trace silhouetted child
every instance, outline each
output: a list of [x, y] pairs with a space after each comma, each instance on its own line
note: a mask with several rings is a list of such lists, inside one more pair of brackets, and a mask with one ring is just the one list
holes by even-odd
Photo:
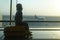
[[29, 28], [28, 24], [22, 21], [23, 17], [22, 15], [22, 11], [23, 9], [21, 4], [17, 4], [16, 7], [17, 7], [17, 11], [15, 17], [15, 26], [19, 26], [24, 25], [27, 31], [28, 30], [29, 32]]
[[22, 16], [22, 9], [23, 9], [21, 4], [17, 4], [16, 6], [17, 10], [15, 17], [15, 24], [16, 26], [21, 24], [22, 22], [23, 17]]

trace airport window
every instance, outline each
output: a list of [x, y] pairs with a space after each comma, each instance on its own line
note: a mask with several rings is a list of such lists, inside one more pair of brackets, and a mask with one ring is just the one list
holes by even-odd
[[[16, 5], [19, 3], [21, 3], [23, 8], [22, 12], [23, 14], [23, 21], [28, 23], [30, 31], [31, 31], [33, 36], [32, 35], [33, 39], [60, 39], [60, 0], [0, 0], [0, 31], [3, 36], [3, 31], [2, 33], [3, 29], [1, 29], [10, 25], [14, 26], [15, 26], [15, 15], [17, 11], [16, 9]], [[1, 36], [0, 38], [1, 40]], [[10, 24], [10, 23], [11, 23], [12, 24]]]
[[[59, 20], [60, 21], [60, 16], [59, 13], [60, 13], [60, 6], [59, 6], [59, 0], [56, 1], [56, 0], [55, 1], [54, 0], [12, 0], [12, 14], [11, 14], [11, 20], [14, 21], [15, 13], [16, 13], [16, 4], [21, 3], [23, 7], [23, 11], [22, 11], [23, 12], [23, 21], [45, 21], [45, 22], [39, 22], [39, 23], [38, 22], [28, 22], [29, 26], [32, 27], [34, 25], [34, 27], [33, 28], [35, 28], [35, 26], [37, 26], [37, 27], [42, 27], [42, 28], [52, 28], [53, 25], [53, 28], [56, 28], [56, 26], [58, 26], [57, 28], [59, 28], [60, 25], [59, 24], [60, 24]], [[0, 0], [0, 4], [1, 6], [0, 6], [0, 14], [1, 14], [1, 17], [0, 17], [1, 19], [0, 20], [4, 20], [7, 21], [10, 20], [10, 2], [11, 0], [5, 0], [5, 1], [4, 0]], [[7, 22], [7, 24], [6, 24], [6, 22], [3, 22], [1, 24], [2, 27], [6, 26], [6, 25], [10, 25], [10, 24], [8, 24], [8, 23], [10, 23], [10, 22]], [[15, 23], [14, 22], [12, 22], [12, 25], [15, 25]], [[46, 21], [48, 21], [47, 23]], [[50, 20], [51, 22], [49, 22]], [[35, 25], [37, 23], [37, 25]], [[48, 27], [49, 25], [50, 27]], [[55, 21], [57, 21], [55, 22]], [[3, 26], [3, 25], [5, 25]], [[45, 27], [45, 26], [47, 26]], [[4, 1], [4, 2], [3, 2]], [[53, 22], [52, 22], [53, 21]], [[43, 27], [42, 26], [43, 26]]]

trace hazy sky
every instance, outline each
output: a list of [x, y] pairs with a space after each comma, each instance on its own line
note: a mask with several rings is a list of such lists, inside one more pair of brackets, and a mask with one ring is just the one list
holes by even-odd
[[[39, 15], [43, 16], [41, 15], [46, 16], [60, 16], [60, 0], [17, 0], [18, 2], [17, 3], [21, 3], [23, 7], [23, 15], [36, 15], [34, 14]], [[0, 0], [0, 9], [1, 13], [6, 15], [9, 14], [9, 8], [10, 0]], [[12, 10], [13, 16], [15, 14], [16, 10], [15, 11], [16, 7], [15, 8], [16, 5], [16, 0], [13, 0], [13, 10], [12, 8], [13, 12]]]

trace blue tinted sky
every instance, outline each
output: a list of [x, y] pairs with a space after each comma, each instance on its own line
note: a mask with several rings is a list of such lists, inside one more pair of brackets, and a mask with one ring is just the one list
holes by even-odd
[[[21, 3], [23, 7], [23, 15], [36, 15], [34, 14], [38, 15], [49, 16], [60, 16], [60, 0], [17, 0], [18, 2], [17, 3]], [[0, 9], [2, 13], [3, 14], [7, 14], [5, 15], [9, 14], [9, 4], [10, 0], [0, 0]], [[15, 14], [16, 10], [14, 9], [16, 9], [15, 5], [16, 5], [16, 0], [13, 0], [13, 12], [12, 10], [13, 16]]]

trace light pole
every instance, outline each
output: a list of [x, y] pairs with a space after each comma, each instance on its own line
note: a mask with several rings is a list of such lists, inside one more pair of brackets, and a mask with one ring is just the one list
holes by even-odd
[[16, 5], [18, 1], [19, 0], [16, 0]]
[[12, 0], [10, 0], [10, 24], [11, 26], [11, 22], [12, 10]]

